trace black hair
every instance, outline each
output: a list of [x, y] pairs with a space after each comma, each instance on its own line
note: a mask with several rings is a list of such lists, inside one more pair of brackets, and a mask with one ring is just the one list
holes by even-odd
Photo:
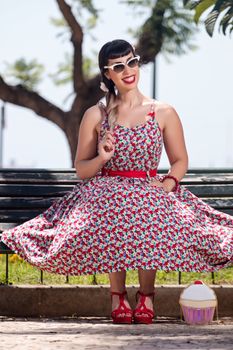
[[117, 40], [110, 41], [103, 45], [99, 52], [98, 61], [102, 79], [106, 86], [109, 90], [109, 93], [113, 93], [115, 96], [115, 93], [114, 84], [112, 80], [106, 78], [105, 74], [103, 73], [107, 70], [103, 67], [107, 65], [108, 65], [108, 61], [109, 59], [113, 59], [125, 56], [131, 53], [131, 51], [135, 57], [135, 52], [133, 46], [128, 42], [124, 40], [120, 39], [115, 39]]

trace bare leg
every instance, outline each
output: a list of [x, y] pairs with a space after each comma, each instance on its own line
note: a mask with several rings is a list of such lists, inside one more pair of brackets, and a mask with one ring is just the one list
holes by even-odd
[[[117, 272], [109, 273], [110, 286], [110, 290], [113, 292], [116, 292], [121, 293], [125, 291], [126, 287], [125, 288], [126, 275], [126, 271], [121, 271]], [[112, 298], [112, 310], [114, 310], [118, 307], [119, 303], [119, 296], [115, 295], [113, 295]], [[125, 303], [128, 308], [131, 308], [127, 300], [128, 299], [125, 299]]]
[[156, 274], [156, 270], [145, 270], [139, 269], [138, 271], [138, 275], [140, 287], [140, 291], [144, 293], [150, 293], [154, 291], [154, 287]]
[[[154, 292], [154, 287], [156, 274], [156, 270], [143, 270], [139, 269], [138, 271], [138, 275], [140, 287], [140, 291], [145, 294]], [[145, 304], [149, 309], [153, 310], [153, 306], [152, 297], [146, 297]], [[138, 303], [136, 307], [138, 306], [140, 298], [138, 299]]]
[[120, 271], [118, 272], [109, 273], [110, 285], [111, 291], [116, 292], [123, 293], [121, 292], [125, 291], [126, 272], [127, 271]]

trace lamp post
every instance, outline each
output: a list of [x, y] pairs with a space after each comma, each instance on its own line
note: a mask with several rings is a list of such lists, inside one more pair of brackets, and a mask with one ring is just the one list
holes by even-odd
[[5, 125], [5, 103], [4, 101], [1, 107], [0, 122], [0, 168], [4, 167], [3, 166], [3, 132]]

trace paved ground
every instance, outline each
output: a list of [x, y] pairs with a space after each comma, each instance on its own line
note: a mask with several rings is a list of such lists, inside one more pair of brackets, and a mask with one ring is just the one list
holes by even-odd
[[76, 319], [72, 318], [54, 319], [25, 319], [0, 317], [0, 349], [29, 350], [29, 349], [36, 350], [58, 349], [99, 350], [111, 349], [116, 350], [120, 349], [135, 350], [148, 350], [152, 349], [161, 350], [179, 349], [186, 350], [194, 349], [217, 350], [233, 350], [233, 319], [225, 318], [218, 321], [214, 321], [211, 325], [205, 326], [188, 326], [181, 320], [157, 318], [152, 325], [113, 325], [110, 319], [104, 318], [80, 318]]

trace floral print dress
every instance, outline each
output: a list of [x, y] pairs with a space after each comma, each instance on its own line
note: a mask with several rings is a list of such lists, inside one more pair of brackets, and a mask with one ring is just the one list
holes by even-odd
[[[41, 269], [54, 273], [70, 275], [81, 275], [114, 272], [124, 270], [147, 269], [155, 269], [167, 271], [187, 271], [205, 272], [216, 271], [233, 263], [233, 216], [217, 211], [197, 197], [184, 186], [179, 185], [176, 191], [167, 193], [161, 187], [151, 186], [149, 178], [133, 178], [118, 176], [103, 176], [101, 170], [93, 177], [82, 181], [63, 197], [55, 201], [46, 211], [34, 218], [12, 229], [3, 232], [2, 241], [13, 250], [30, 263]], [[116, 170], [141, 170], [158, 169], [163, 146], [163, 135], [156, 118], [152, 103], [149, 121], [131, 128], [116, 124], [114, 128], [115, 146], [114, 156], [105, 164], [105, 168]], [[109, 126], [106, 111], [100, 128], [99, 143]], [[158, 180], [163, 176], [158, 174], [154, 177]]]

